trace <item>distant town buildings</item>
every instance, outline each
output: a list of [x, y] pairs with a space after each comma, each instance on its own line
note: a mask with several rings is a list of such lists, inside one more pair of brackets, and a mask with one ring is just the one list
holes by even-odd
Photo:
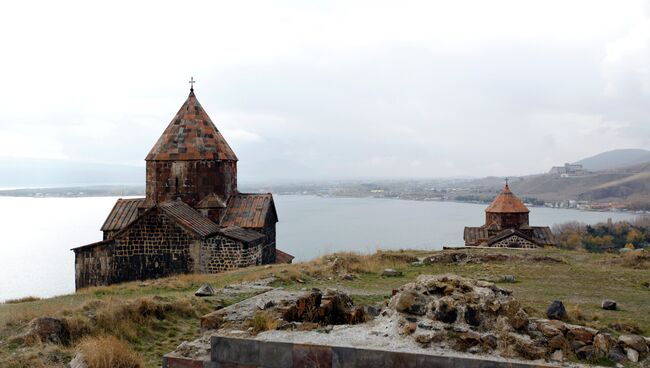
[[575, 164], [565, 163], [565, 166], [555, 166], [550, 169], [549, 174], [558, 175], [563, 177], [580, 176], [587, 174], [589, 171], [585, 170], [581, 164]]
[[506, 180], [505, 188], [486, 209], [486, 223], [479, 227], [465, 227], [463, 236], [466, 246], [504, 247], [519, 248], [533, 248], [556, 244], [555, 237], [548, 226], [529, 226], [529, 210], [520, 199], [512, 193]]

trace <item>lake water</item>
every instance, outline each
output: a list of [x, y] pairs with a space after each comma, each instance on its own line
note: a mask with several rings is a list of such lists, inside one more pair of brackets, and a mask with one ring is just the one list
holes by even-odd
[[[372, 252], [378, 249], [398, 249], [402, 248], [439, 249], [447, 245], [462, 245], [463, 226], [477, 226], [483, 223], [485, 205], [448, 202], [431, 202], [362, 198], [329, 198], [287, 195], [274, 197], [280, 221], [277, 227], [277, 243], [279, 248], [295, 256], [297, 261], [310, 259], [334, 251]], [[99, 229], [116, 200], [110, 197], [76, 198], [34, 198], [0, 197], [0, 291], [0, 301], [30, 295], [44, 297], [74, 292], [74, 256], [70, 248], [101, 240], [102, 235]], [[595, 212], [542, 208], [532, 208], [530, 218], [532, 225], [549, 225], [575, 220], [587, 223], [632, 218], [633, 214]]]

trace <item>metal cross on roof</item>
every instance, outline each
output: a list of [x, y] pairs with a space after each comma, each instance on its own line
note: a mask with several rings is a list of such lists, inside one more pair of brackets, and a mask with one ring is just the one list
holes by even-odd
[[193, 92], [193, 84], [197, 82], [195, 81], [194, 80], [192, 76], [189, 82], [188, 82], [191, 86], [191, 87], [190, 91]]

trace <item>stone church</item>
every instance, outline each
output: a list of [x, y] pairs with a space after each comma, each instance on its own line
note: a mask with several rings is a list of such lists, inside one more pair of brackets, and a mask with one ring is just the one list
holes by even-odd
[[547, 246], [555, 246], [556, 242], [552, 232], [548, 226], [529, 226], [529, 210], [520, 199], [512, 193], [506, 180], [505, 188], [486, 209], [486, 221], [484, 225], [479, 227], [465, 227], [463, 236], [466, 246], [504, 247], [523, 248], [533, 248]]
[[200, 104], [191, 88], [189, 96], [146, 157], [146, 198], [118, 199], [101, 228], [103, 235], [102, 241], [74, 248], [76, 288], [154, 278], [183, 273], [214, 273], [247, 266], [274, 263], [290, 263], [293, 256], [276, 249], [276, 224], [278, 220], [272, 194], [240, 193], [237, 188], [237, 157]]

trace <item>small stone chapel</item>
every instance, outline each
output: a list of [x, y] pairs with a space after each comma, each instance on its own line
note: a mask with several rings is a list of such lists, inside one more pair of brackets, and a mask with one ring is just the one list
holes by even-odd
[[237, 188], [237, 157], [196, 98], [193, 86], [188, 97], [146, 157], [146, 198], [118, 199], [101, 228], [104, 234], [102, 241], [74, 248], [76, 288], [155, 278], [184, 273], [215, 273], [241, 267], [274, 263], [291, 263], [293, 256], [276, 249], [276, 225], [278, 218], [272, 194], [240, 193]]
[[466, 246], [504, 247], [511, 248], [533, 248], [556, 245], [556, 240], [549, 226], [529, 226], [529, 210], [519, 198], [512, 193], [506, 179], [504, 189], [485, 210], [486, 216], [485, 224], [478, 227], [465, 227], [463, 236]]

